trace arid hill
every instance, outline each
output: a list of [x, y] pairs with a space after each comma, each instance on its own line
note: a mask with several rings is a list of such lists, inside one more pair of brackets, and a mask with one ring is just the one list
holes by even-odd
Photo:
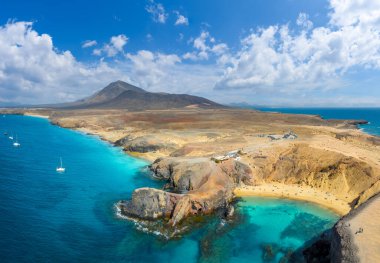
[[50, 106], [51, 108], [72, 109], [126, 109], [130, 111], [158, 110], [180, 108], [199, 108], [210, 109], [225, 108], [227, 107], [201, 97], [184, 94], [157, 93], [149, 92], [137, 87], [122, 81], [117, 81], [112, 83], [93, 95], [75, 102], [59, 104]]

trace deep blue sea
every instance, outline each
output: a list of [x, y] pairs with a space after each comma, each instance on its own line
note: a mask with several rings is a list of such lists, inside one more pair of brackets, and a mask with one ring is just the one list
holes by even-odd
[[[231, 222], [225, 222], [216, 216], [210, 216], [181, 238], [168, 241], [162, 237], [139, 231], [133, 223], [116, 217], [113, 205], [117, 200], [129, 198], [135, 188], [144, 186], [161, 187], [162, 183], [152, 179], [144, 168], [148, 163], [124, 154], [121, 149], [88, 135], [51, 125], [47, 120], [33, 117], [9, 115], [0, 119], [0, 262], [203, 262], [277, 262], [291, 251], [296, 250], [334, 224], [338, 218], [333, 212], [310, 203], [269, 198], [245, 198], [236, 203], [237, 219]], [[8, 136], [2, 135], [5, 131], [18, 137], [21, 147], [15, 148]], [[67, 172], [60, 174], [55, 171], [61, 156]]]
[[347, 119], [364, 120], [368, 120], [369, 124], [359, 126], [364, 131], [371, 134], [380, 136], [380, 108], [262, 108], [254, 108], [263, 111], [268, 111], [285, 113], [298, 114], [306, 114], [319, 115], [325, 119], [342, 119], [349, 120]]

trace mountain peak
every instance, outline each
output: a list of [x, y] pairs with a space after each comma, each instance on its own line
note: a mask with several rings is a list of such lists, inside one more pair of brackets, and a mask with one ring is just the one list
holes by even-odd
[[90, 104], [96, 104], [111, 100], [117, 97], [121, 94], [127, 91], [131, 91], [139, 93], [145, 93], [146, 91], [142, 89], [123, 81], [119, 80], [114, 82], [113, 82], [108, 85], [104, 88], [85, 100], [85, 103]]
[[108, 92], [117, 92], [115, 93], [121, 92], [115, 96], [117, 96], [121, 94], [122, 92], [127, 91], [143, 92], [147, 92], [146, 91], [140, 88], [123, 81], [119, 80], [116, 81], [111, 83], [104, 88], [96, 94], [98, 94]]
[[73, 103], [64, 104], [60, 107], [79, 108], [104, 108], [117, 109], [140, 110], [162, 110], [176, 108], [224, 108], [226, 107], [201, 97], [184, 94], [156, 93], [148, 92], [140, 88], [123, 81], [119, 80], [111, 83], [101, 90], [89, 97]]

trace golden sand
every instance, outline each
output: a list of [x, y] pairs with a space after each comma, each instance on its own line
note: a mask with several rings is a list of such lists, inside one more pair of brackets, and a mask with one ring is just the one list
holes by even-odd
[[236, 188], [234, 193], [237, 197], [252, 196], [278, 197], [312, 202], [321, 205], [334, 211], [340, 215], [344, 215], [348, 213], [351, 209], [349, 205], [344, 201], [339, 199], [330, 193], [321, 191], [317, 189], [306, 186], [294, 185], [288, 185], [277, 183], [270, 184], [262, 184], [254, 186], [241, 186]]

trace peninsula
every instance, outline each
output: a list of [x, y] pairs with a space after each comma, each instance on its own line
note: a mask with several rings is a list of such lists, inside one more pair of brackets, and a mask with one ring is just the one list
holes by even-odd
[[[362, 120], [325, 120], [315, 115], [296, 115], [264, 112], [227, 107], [203, 98], [182, 94], [152, 93], [118, 80], [90, 97], [76, 102], [56, 105], [46, 105], [42, 108], [12, 109], [3, 109], [2, 113], [14, 113], [47, 117], [56, 125], [97, 135], [103, 139], [123, 148], [127, 153], [151, 161], [150, 169], [155, 177], [166, 182], [164, 189], [139, 188], [117, 204], [123, 215], [138, 220], [162, 220], [167, 225], [174, 227], [178, 226], [189, 217], [211, 213], [218, 209], [225, 209], [227, 214], [233, 213], [233, 209], [229, 204], [237, 196], [273, 196], [311, 201], [332, 209], [344, 217], [336, 226], [332, 243], [335, 259], [342, 259], [348, 250], [359, 258], [368, 252], [367, 242], [359, 232], [379, 231], [380, 225], [371, 215], [380, 209], [377, 195], [380, 190], [380, 138], [366, 134], [357, 129], [357, 125], [366, 122]], [[379, 256], [378, 251], [371, 251], [375, 258]], [[371, 233], [378, 237], [380, 233]]]

